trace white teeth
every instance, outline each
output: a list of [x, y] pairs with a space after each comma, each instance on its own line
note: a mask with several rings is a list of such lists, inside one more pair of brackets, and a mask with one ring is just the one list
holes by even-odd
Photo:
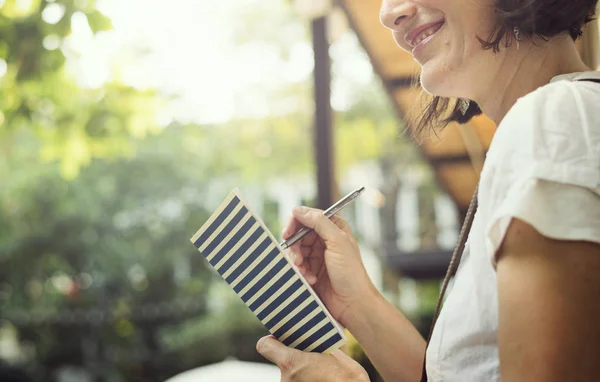
[[415, 38], [412, 43], [413, 47], [417, 45], [427, 38], [428, 37], [432, 35], [439, 30], [440, 26], [441, 25], [436, 25], [424, 31]]

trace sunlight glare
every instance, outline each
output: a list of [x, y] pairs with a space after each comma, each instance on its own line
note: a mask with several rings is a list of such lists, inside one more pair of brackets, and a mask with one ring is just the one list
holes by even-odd
[[67, 59], [66, 66], [68, 71], [75, 75], [79, 85], [84, 88], [99, 88], [105, 83], [110, 80], [113, 57], [110, 53], [114, 53], [113, 41], [107, 41], [106, 34], [102, 34], [94, 35], [89, 25], [86, 15], [81, 12], [75, 12], [71, 18], [71, 22], [72, 34], [64, 40], [63, 51]]
[[0, 58], [0, 78], [4, 77], [6, 74], [8, 69], [7, 62], [3, 59]]
[[51, 24], [57, 24], [63, 17], [65, 13], [65, 6], [57, 3], [53, 3], [46, 6], [42, 13], [42, 18], [46, 23]]
[[[314, 65], [311, 42], [305, 40], [303, 21], [299, 18], [275, 36], [273, 42], [261, 37], [254, 40], [251, 36], [240, 43], [239, 26], [253, 9], [273, 9], [272, 0], [222, 0], [215, 2], [188, 0], [173, 0], [166, 2], [159, 0], [97, 0], [97, 9], [111, 19], [114, 29], [94, 36], [89, 29], [89, 25], [80, 17], [74, 17], [73, 34], [63, 44], [69, 67], [80, 83], [87, 87], [97, 87], [107, 81], [116, 80], [138, 89], [156, 89], [163, 98], [170, 99], [157, 113], [160, 117], [159, 124], [163, 126], [174, 120], [184, 123], [221, 123], [236, 118], [259, 118], [271, 115], [288, 113], [305, 105], [289, 99], [280, 99], [278, 95], [291, 84], [300, 83], [310, 78]], [[346, 94], [347, 89], [338, 89], [336, 105], [344, 110], [352, 104], [353, 98]], [[360, 62], [357, 70], [345, 68], [341, 70], [353, 74], [360, 83], [373, 79], [370, 75], [365, 76]], [[280, 50], [287, 42], [289, 54], [282, 56]], [[277, 37], [285, 36], [284, 42], [277, 42]], [[287, 2], [276, 7], [289, 7]], [[356, 66], [347, 61], [346, 66]]]
[[57, 49], [60, 48], [61, 44], [61, 40], [59, 36], [54, 34], [53, 34], [46, 36], [43, 41], [43, 45], [46, 50], [52, 51]]
[[17, 0], [16, 4], [17, 10], [22, 12], [26, 12], [31, 8], [33, 0]]
[[314, 53], [311, 45], [307, 42], [298, 42], [292, 46], [290, 57], [287, 63], [285, 74], [287, 80], [292, 83], [296, 83], [304, 81], [311, 76], [314, 68]]

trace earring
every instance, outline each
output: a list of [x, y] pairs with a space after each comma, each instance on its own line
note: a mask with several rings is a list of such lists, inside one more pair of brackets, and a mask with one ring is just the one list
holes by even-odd
[[460, 99], [458, 102], [458, 106], [463, 116], [465, 116], [470, 106], [470, 101], [466, 99]]
[[521, 49], [520, 48], [520, 42], [521, 40], [520, 31], [519, 27], [515, 26], [514, 28], [513, 26], [513, 33], [514, 33], [517, 44], [517, 50]]

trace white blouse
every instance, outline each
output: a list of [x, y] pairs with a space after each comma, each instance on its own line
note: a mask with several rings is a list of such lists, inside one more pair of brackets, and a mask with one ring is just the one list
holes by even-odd
[[588, 241], [600, 243], [600, 83], [573, 81], [588, 78], [600, 79], [600, 72], [586, 72], [557, 76], [550, 83], [519, 99], [500, 124], [494, 137], [482, 171], [478, 193], [479, 205], [462, 260], [433, 334], [427, 353], [427, 371], [430, 382], [500, 381], [497, 339], [498, 313], [495, 256], [512, 218], [516, 217], [531, 225], [544, 235], [555, 239]]

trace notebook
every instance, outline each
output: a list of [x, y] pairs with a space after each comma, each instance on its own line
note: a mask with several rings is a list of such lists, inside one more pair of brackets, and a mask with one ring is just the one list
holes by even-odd
[[221, 276], [262, 323], [276, 338], [289, 347], [309, 352], [329, 353], [343, 345], [346, 341], [343, 329], [332, 316], [309, 284], [285, 256], [276, 239], [259, 217], [254, 214], [242, 198], [238, 190], [234, 189], [190, 240], [214, 269]]

